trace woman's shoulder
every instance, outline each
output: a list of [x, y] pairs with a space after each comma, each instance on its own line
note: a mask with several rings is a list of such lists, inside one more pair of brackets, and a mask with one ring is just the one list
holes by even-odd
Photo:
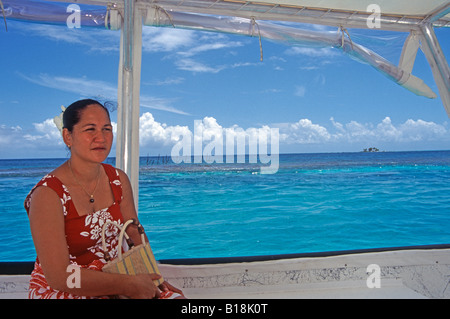
[[52, 172], [48, 174], [41, 178], [41, 180], [33, 187], [32, 191], [40, 186], [47, 186], [47, 187], [52, 189], [58, 193], [65, 190], [65, 187], [63, 183], [59, 177]]
[[121, 169], [113, 166], [109, 164], [102, 163], [102, 165], [104, 168], [106, 173], [110, 176], [118, 178], [120, 181], [124, 182], [128, 181], [128, 177], [126, 173]]
[[67, 197], [67, 189], [58, 177], [56, 177], [52, 172], [48, 174], [41, 178], [41, 179], [30, 191], [26, 197], [24, 204], [26, 210], [28, 211], [30, 207], [32, 198], [49, 198], [57, 196], [61, 198]]
[[114, 181], [118, 180], [119, 182], [121, 181], [122, 171], [119, 169], [109, 164], [102, 163], [102, 165], [104, 169], [105, 172], [109, 178], [110, 181], [114, 183]]
[[117, 176], [119, 175], [118, 170], [119, 172], [119, 169], [110, 164], [102, 163], [103, 169], [104, 167], [105, 172], [110, 174], [111, 173], [115, 174]]

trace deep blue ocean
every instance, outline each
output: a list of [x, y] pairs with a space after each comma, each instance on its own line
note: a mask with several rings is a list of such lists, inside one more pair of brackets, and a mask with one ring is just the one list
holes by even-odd
[[[427, 152], [402, 152], [291, 154], [280, 155], [278, 172], [274, 174], [261, 174], [258, 164], [236, 164], [174, 164], [169, 157], [141, 157], [140, 164], [139, 217], [146, 230], [157, 259], [245, 256], [282, 254], [450, 243], [450, 151], [431, 151]], [[30, 189], [47, 173], [67, 159], [32, 159], [0, 160], [0, 261], [34, 261], [35, 253], [23, 201]], [[113, 158], [106, 161], [112, 164], [116, 162]]]

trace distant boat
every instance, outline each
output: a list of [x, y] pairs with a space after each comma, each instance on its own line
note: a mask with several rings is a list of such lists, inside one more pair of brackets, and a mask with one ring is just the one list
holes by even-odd
[[362, 152], [379, 152], [379, 149], [375, 147], [371, 147], [367, 149], [362, 150], [364, 151]]

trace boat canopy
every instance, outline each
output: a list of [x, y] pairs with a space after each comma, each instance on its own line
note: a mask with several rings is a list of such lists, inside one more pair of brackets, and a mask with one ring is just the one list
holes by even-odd
[[[293, 46], [313, 46], [332, 47], [341, 50], [353, 58], [370, 65], [398, 84], [416, 94], [430, 98], [436, 98], [437, 94], [419, 78], [411, 74], [419, 47], [423, 51], [431, 68], [445, 110], [450, 118], [450, 69], [433, 29], [450, 27], [450, 2], [446, 0], [377, 0], [375, 4], [373, 0], [261, 0], [255, 1], [233, 0], [52, 0], [45, 1], [31, 0], [0, 0], [0, 5], [6, 29], [8, 19], [51, 24], [66, 24], [77, 12], [79, 26], [106, 28], [113, 30], [121, 30], [121, 42], [118, 91], [118, 123], [116, 155], [116, 165], [129, 175], [134, 189], [136, 203], [138, 198], [139, 122], [139, 99], [142, 43], [142, 26], [167, 27], [231, 33], [260, 38], [260, 53], [263, 60], [262, 38], [273, 40]], [[350, 29], [384, 30], [405, 32], [409, 34], [405, 41], [398, 66], [373, 51], [352, 40]], [[304, 23], [333, 27], [334, 31], [317, 31], [304, 27]]]

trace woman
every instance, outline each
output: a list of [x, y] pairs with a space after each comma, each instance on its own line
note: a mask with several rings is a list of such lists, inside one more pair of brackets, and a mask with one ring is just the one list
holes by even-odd
[[[112, 146], [113, 132], [108, 110], [97, 101], [88, 99], [75, 102], [64, 111], [62, 133], [64, 142], [70, 150], [70, 159], [44, 177], [31, 191], [24, 202], [29, 218], [31, 231], [37, 254], [35, 268], [31, 274], [29, 298], [82, 298], [120, 295], [132, 298], [158, 298], [182, 296], [182, 292], [165, 282], [158, 288], [152, 281], [161, 277], [157, 274], [132, 276], [128, 275], [103, 273], [101, 269], [105, 263], [102, 246], [101, 235], [102, 225], [109, 219], [120, 223], [137, 217], [130, 181], [124, 172], [102, 163], [107, 157]], [[117, 236], [119, 231], [111, 225], [107, 232], [107, 250], [114, 253], [112, 257], [117, 257]], [[68, 265], [76, 264], [81, 268], [79, 273], [80, 285], [68, 285], [68, 277], [72, 274], [68, 269]], [[136, 228], [129, 226], [126, 232], [136, 244], [141, 244], [141, 237]]]

